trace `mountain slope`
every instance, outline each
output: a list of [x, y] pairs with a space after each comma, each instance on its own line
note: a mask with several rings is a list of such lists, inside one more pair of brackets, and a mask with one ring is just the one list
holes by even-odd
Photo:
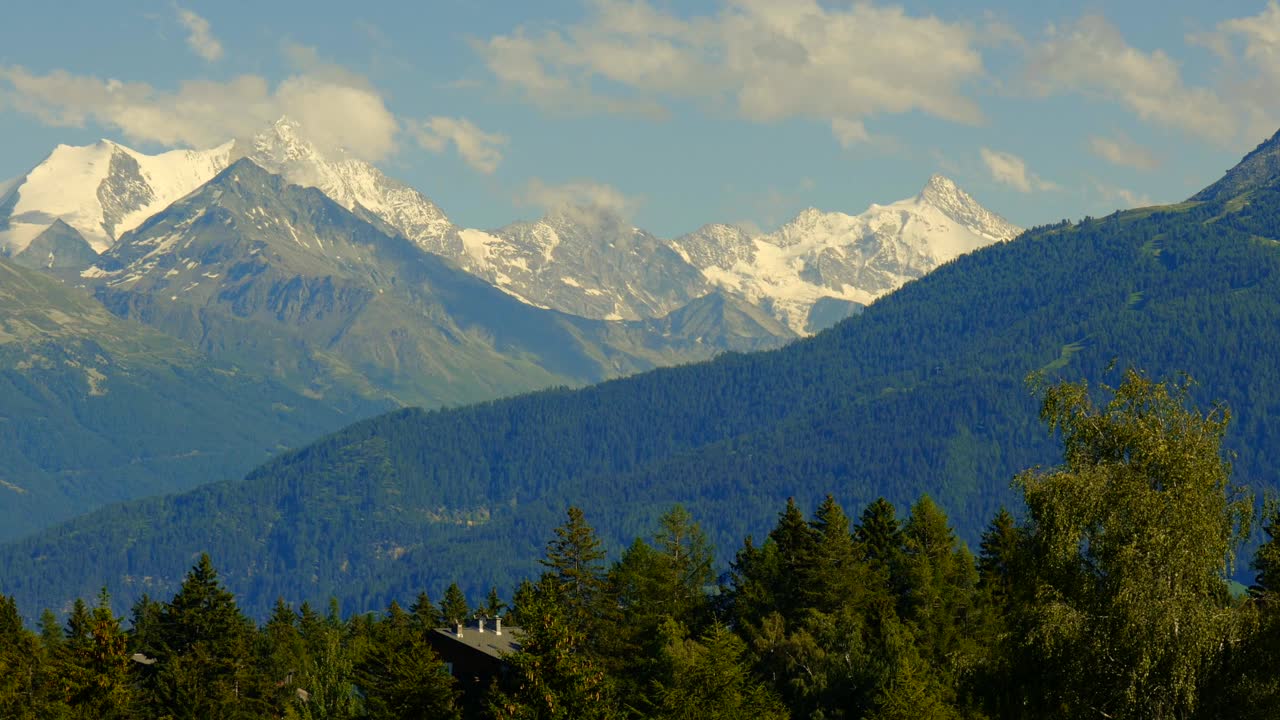
[[48, 276], [0, 259], [0, 468], [0, 537], [7, 540], [111, 502], [189, 488], [205, 481], [234, 477], [278, 451], [343, 423], [340, 415], [308, 399], [234, 369], [212, 365], [191, 348], [145, 326], [114, 317], [83, 291], [70, 289]]
[[1265, 360], [1280, 340], [1280, 177], [1253, 184], [1250, 203], [1195, 202], [1046, 227], [963, 256], [871, 305], [861, 316], [779, 350], [652, 372], [575, 391], [556, 390], [445, 412], [404, 411], [363, 422], [259, 468], [244, 480], [100, 512], [0, 550], [0, 591], [16, 594], [24, 606], [58, 605], [105, 582], [126, 598], [142, 589], [128, 578], [149, 577], [155, 594], [167, 593], [199, 550], [211, 551], [248, 608], [262, 615], [275, 597], [337, 597], [354, 612], [457, 580], [474, 595], [537, 569], [530, 564], [569, 502], [580, 504], [613, 548], [640, 533], [669, 503], [684, 502], [709, 531], [724, 561], [745, 533], [764, 533], [788, 495], [811, 507], [828, 491], [853, 511], [882, 494], [901, 506], [926, 491], [939, 501], [971, 545], [1000, 502], [1015, 471], [1059, 457], [1036, 416], [1036, 401], [1023, 382], [1034, 371], [1105, 381], [1110, 362], [1146, 368], [1158, 376], [1185, 370], [1200, 380], [1197, 402], [1225, 401], [1234, 415], [1227, 439], [1238, 480], [1274, 487], [1278, 469], [1280, 365]]
[[722, 347], [658, 333], [643, 325], [620, 327], [531, 307], [425, 252], [358, 206], [359, 215], [350, 213], [318, 190], [291, 185], [245, 158], [118, 241], [82, 279], [95, 284], [98, 297], [116, 314], [139, 320], [185, 340], [218, 357], [270, 375], [295, 388], [344, 408], [370, 400], [431, 406], [481, 400], [541, 386], [584, 383], [667, 364], [709, 357]]

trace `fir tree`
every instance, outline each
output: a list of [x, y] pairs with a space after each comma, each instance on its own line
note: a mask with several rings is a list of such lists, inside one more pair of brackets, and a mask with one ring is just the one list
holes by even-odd
[[449, 627], [466, 623], [470, 615], [470, 610], [464, 595], [455, 581], [448, 587], [440, 604], [439, 624]]

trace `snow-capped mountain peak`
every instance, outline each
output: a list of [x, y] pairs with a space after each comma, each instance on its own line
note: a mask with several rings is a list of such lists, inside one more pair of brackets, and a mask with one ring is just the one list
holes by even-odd
[[859, 216], [807, 208], [774, 232], [752, 236], [720, 226], [706, 226], [673, 242], [682, 256], [698, 267], [710, 282], [765, 307], [798, 333], [812, 332], [810, 311], [822, 297], [863, 305], [959, 255], [1017, 234], [1021, 230], [981, 206], [950, 179], [935, 174], [916, 196], [886, 205], [874, 204]]
[[939, 210], [968, 230], [994, 240], [1008, 239], [1018, 234], [1022, 230], [983, 207], [953, 181], [935, 173], [917, 196], [917, 203], [929, 205]]
[[388, 177], [371, 164], [348, 155], [340, 150], [326, 152], [307, 140], [302, 125], [288, 117], [282, 117], [267, 129], [251, 138], [237, 142], [240, 153], [269, 171], [283, 176], [292, 183], [319, 189], [350, 211], [359, 206], [373, 213], [428, 250], [438, 251], [454, 227], [440, 208], [415, 189]]
[[0, 200], [0, 219], [8, 226], [0, 232], [0, 248], [11, 253], [20, 252], [37, 236], [59, 219], [75, 230], [99, 253], [110, 246], [119, 235], [138, 226], [144, 220], [213, 177], [229, 163], [232, 142], [204, 151], [175, 150], [155, 155], [141, 153], [106, 139], [87, 146], [58, 145], [46, 159], [18, 180], [4, 200]]

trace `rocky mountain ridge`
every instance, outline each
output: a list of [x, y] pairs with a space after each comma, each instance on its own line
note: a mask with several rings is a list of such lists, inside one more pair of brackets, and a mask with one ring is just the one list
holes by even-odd
[[[371, 164], [337, 151], [325, 153], [306, 140], [303, 127], [285, 117], [254, 137], [232, 141], [208, 151], [172, 151], [151, 157], [107, 140], [85, 148], [62, 146], [0, 195], [0, 248], [12, 256], [22, 252], [58, 219], [75, 231], [96, 251], [102, 252], [125, 233], [242, 157], [301, 186], [316, 187], [348, 211], [369, 213], [429, 252], [440, 255], [525, 303], [596, 320], [657, 319], [715, 290], [760, 306], [796, 334], [808, 334], [847, 314], [829, 312], [836, 305], [852, 311], [963, 252], [1014, 236], [1020, 230], [986, 209], [948, 179], [935, 175], [916, 197], [886, 205], [874, 205], [859, 216], [808, 209], [773, 233], [751, 234], [732, 226], [712, 224], [676, 239], [660, 239], [602, 208], [564, 206], [538, 219], [487, 231], [457, 227], [425, 194], [387, 176]], [[64, 258], [78, 256], [68, 246], [75, 240], [62, 231], [59, 240]], [[822, 321], [815, 324], [815, 306], [823, 300]]]

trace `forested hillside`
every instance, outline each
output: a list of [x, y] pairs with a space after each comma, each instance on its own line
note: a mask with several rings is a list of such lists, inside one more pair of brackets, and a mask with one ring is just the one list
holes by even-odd
[[353, 609], [372, 609], [413, 587], [436, 587], [455, 578], [471, 597], [529, 574], [538, 542], [569, 502], [578, 503], [594, 517], [606, 546], [619, 547], [677, 501], [703, 520], [723, 562], [742, 534], [763, 534], [775, 509], [789, 496], [810, 507], [829, 491], [845, 506], [861, 506], [882, 495], [901, 506], [927, 492], [949, 513], [960, 537], [973, 543], [999, 503], [1010, 501], [1009, 482], [1020, 469], [1054, 460], [1054, 444], [1037, 429], [1034, 401], [1023, 380], [1031, 373], [1114, 380], [1105, 367], [1146, 367], [1157, 377], [1184, 370], [1200, 383], [1192, 392], [1199, 402], [1225, 401], [1235, 415], [1224, 444], [1235, 453], [1236, 477], [1259, 488], [1275, 484], [1280, 365], [1267, 361], [1280, 336], [1280, 183], [1270, 175], [1229, 198], [1152, 208], [1039, 228], [945, 265], [827, 332], [776, 351], [750, 355], [729, 354], [704, 364], [654, 372], [577, 391], [556, 390], [454, 410], [406, 410], [364, 422], [254, 470], [245, 480], [103, 511], [3, 548], [0, 558], [1, 591], [16, 595], [23, 606], [62, 605], [107, 583], [128, 600], [144, 590], [170, 594], [197, 553], [211, 551], [252, 615], [263, 616], [277, 596], [319, 599], [334, 594]]
[[[0, 714], [7, 718], [68, 717], [330, 718], [336, 720], [411, 718], [563, 719], [567, 720], [796, 718], [969, 720], [1273, 718], [1280, 699], [1280, 507], [1269, 501], [1260, 520], [1268, 539], [1250, 559], [1259, 579], [1244, 597], [1230, 595], [1226, 576], [1253, 513], [1252, 496], [1233, 481], [1220, 444], [1229, 422], [1222, 408], [1196, 409], [1181, 382], [1164, 383], [1130, 371], [1113, 391], [1091, 393], [1084, 384], [1060, 384], [1044, 389], [1040, 417], [1064, 441], [1060, 465], [1019, 473], [1016, 483], [1026, 516], [1019, 522], [1002, 508], [987, 523], [976, 554], [958, 540], [947, 514], [927, 495], [901, 511], [879, 498], [851, 516], [829, 494], [811, 512], [789, 499], [764, 538], [739, 544], [730, 573], [715, 582], [713, 550], [696, 519], [676, 505], [619, 553], [607, 553], [584, 511], [572, 506], [537, 556], [544, 570], [506, 597], [492, 589], [482, 603], [469, 603], [456, 584], [434, 597], [421, 590], [376, 612], [350, 615], [334, 600], [326, 614], [279, 599], [261, 626], [246, 618], [206, 554], [199, 557], [169, 601], [141, 598], [123, 619], [112, 610], [109, 590], [101, 590], [95, 606], [77, 599], [65, 623], [46, 611], [38, 635], [25, 628], [13, 600], [0, 595]], [[464, 666], [464, 647], [502, 647], [484, 666]], [[506, 621], [503, 638], [492, 633], [497, 619]]]
[[322, 433], [388, 407], [369, 403], [352, 416], [232, 365], [216, 363], [180, 341], [135, 322], [116, 318], [84, 291], [66, 286], [43, 274], [0, 257], [0, 469], [0, 540], [10, 540], [110, 503], [165, 492], [186, 490], [212, 478], [236, 477], [288, 447], [295, 447]]

